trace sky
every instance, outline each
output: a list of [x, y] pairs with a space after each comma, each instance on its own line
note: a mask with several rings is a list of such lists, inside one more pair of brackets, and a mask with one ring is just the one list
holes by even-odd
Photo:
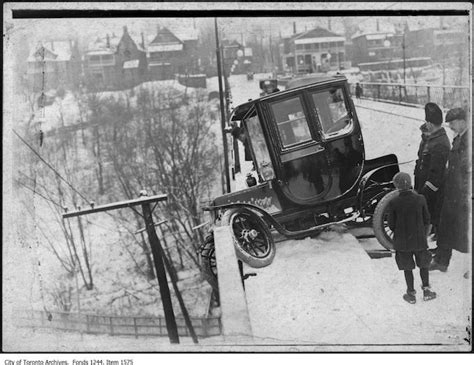
[[[215, 21], [211, 18], [109, 18], [79, 19], [14, 19], [12, 28], [8, 27], [7, 35], [15, 36], [30, 47], [42, 40], [58, 40], [77, 37], [84, 39], [86, 43], [98, 36], [104, 37], [107, 33], [119, 36], [123, 33], [123, 26], [127, 26], [130, 33], [137, 40], [141, 39], [139, 35], [143, 32], [147, 38], [153, 37], [158, 26], [166, 26], [178, 36], [183, 36], [196, 33], [196, 29], [204, 29], [213, 30]], [[408, 22], [410, 29], [440, 25], [440, 17], [354, 17], [343, 19], [339, 17], [330, 18], [326, 17], [290, 18], [218, 18], [219, 29], [221, 37], [245, 43], [245, 39], [260, 38], [264, 43], [269, 41], [270, 35], [275, 38], [280, 36], [287, 37], [292, 35], [295, 27], [297, 33], [312, 29], [318, 26], [331, 29], [335, 33], [344, 34], [344, 22], [355, 25], [365, 31], [375, 31], [379, 19], [380, 30], [394, 31], [394, 24]], [[444, 17], [443, 24], [447, 26], [468, 24], [458, 18], [450, 17]]]

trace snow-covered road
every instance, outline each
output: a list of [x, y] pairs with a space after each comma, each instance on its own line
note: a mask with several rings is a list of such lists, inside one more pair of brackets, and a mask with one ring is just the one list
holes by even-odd
[[349, 345], [457, 345], [467, 345], [463, 338], [467, 336], [466, 326], [470, 324], [468, 316], [470, 312], [470, 281], [462, 276], [470, 268], [466, 255], [455, 253], [448, 273], [431, 273], [431, 284], [440, 297], [427, 303], [422, 300], [418, 271], [415, 276], [418, 294], [416, 306], [403, 302], [402, 295], [405, 291], [404, 274], [397, 269], [394, 258], [370, 259], [354, 237], [350, 234], [331, 231], [323, 233], [316, 238], [309, 238], [302, 240], [290, 240], [277, 243], [277, 253], [274, 261], [270, 266], [261, 269], [245, 268], [245, 272], [254, 272], [258, 275], [246, 280], [246, 291], [252, 328], [257, 342], [272, 342], [290, 344]]

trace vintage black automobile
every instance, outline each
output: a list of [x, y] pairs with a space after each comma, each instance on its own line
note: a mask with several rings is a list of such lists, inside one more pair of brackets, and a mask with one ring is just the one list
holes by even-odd
[[[383, 246], [391, 248], [392, 235], [386, 223], [386, 206], [395, 193], [391, 178], [399, 171], [397, 157], [393, 154], [366, 160], [361, 129], [346, 78], [342, 76], [294, 79], [288, 83], [286, 90], [269, 94], [236, 107], [230, 117], [230, 123], [237, 123], [245, 132], [244, 144], [251, 151], [256, 178], [250, 179], [248, 188], [216, 197], [207, 209], [212, 213], [214, 222], [231, 226], [237, 255], [239, 259], [253, 267], [263, 267], [271, 263], [275, 255], [275, 249], [272, 230], [289, 238], [301, 238], [312, 235], [335, 223], [348, 222], [372, 222], [376, 236]], [[200, 250], [208, 273], [217, 278], [213, 235], [211, 230]]]

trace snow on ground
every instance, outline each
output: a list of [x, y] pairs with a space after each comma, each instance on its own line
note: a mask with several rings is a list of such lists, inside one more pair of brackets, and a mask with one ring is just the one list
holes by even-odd
[[307, 238], [303, 240], [290, 240], [278, 243], [276, 258], [270, 266], [260, 269], [245, 267], [245, 272], [256, 272], [257, 276], [246, 279], [246, 291], [252, 329], [257, 342], [270, 342], [287, 344], [354, 345], [416, 345], [447, 346], [455, 346], [457, 350], [469, 350], [463, 338], [467, 336], [465, 328], [469, 324], [470, 280], [462, 277], [470, 266], [465, 255], [455, 253], [448, 273], [431, 273], [431, 285], [440, 297], [427, 303], [422, 300], [418, 271], [415, 272], [418, 304], [411, 305], [402, 300], [402, 296], [406, 290], [402, 271], [398, 271], [394, 258], [370, 259], [352, 235], [346, 233], [326, 232], [315, 238]]

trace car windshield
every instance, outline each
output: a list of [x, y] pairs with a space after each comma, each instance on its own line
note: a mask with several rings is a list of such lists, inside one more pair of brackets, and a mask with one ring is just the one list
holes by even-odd
[[351, 128], [351, 122], [349, 114], [347, 110], [344, 95], [342, 88], [334, 88], [332, 89], [312, 94], [312, 97], [318, 117], [320, 121], [323, 133], [327, 136], [337, 135], [345, 133]]

